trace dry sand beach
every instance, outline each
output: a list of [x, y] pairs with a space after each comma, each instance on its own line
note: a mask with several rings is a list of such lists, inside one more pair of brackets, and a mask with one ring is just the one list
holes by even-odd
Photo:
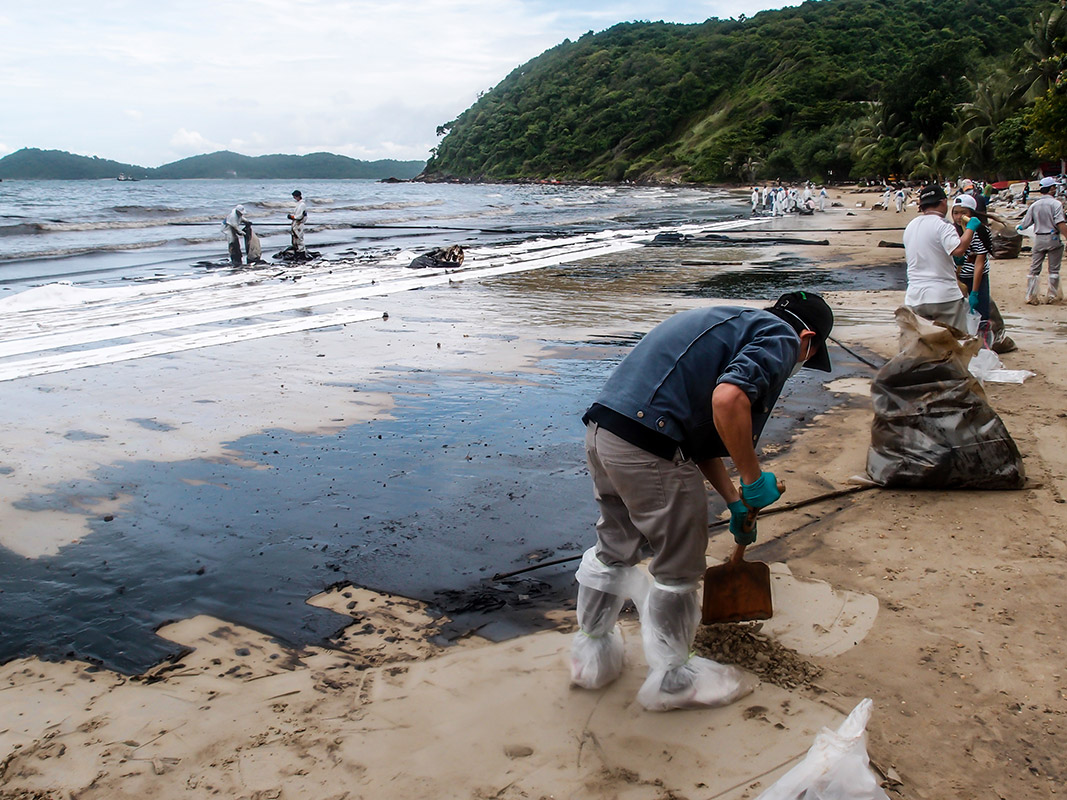
[[[764, 519], [751, 558], [773, 562], [776, 614], [759, 629], [704, 631], [701, 651], [751, 669], [762, 678], [757, 691], [728, 708], [660, 714], [644, 712], [634, 698], [645, 671], [636, 619], [624, 619], [629, 666], [621, 681], [597, 693], [569, 689], [565, 659], [574, 622], [570, 565], [544, 569], [545, 597], [561, 597], [556, 609], [535, 603], [538, 583], [521, 583], [479, 622], [458, 627], [441, 606], [355, 585], [346, 570], [284, 586], [246, 579], [208, 605], [195, 605], [197, 576], [226, 581], [223, 560], [242, 551], [203, 550], [180, 580], [197, 612], [177, 617], [161, 606], [157, 666], [119, 671], [85, 661], [18, 658], [0, 666], [0, 798], [478, 798], [640, 798], [704, 800], [754, 798], [801, 758], [822, 726], [835, 727], [863, 697], [874, 699], [868, 750], [892, 798], [1052, 798], [1067, 787], [1067, 665], [1065, 661], [1067, 430], [1066, 307], [1023, 305], [1027, 254], [993, 264], [992, 290], [1019, 350], [1001, 357], [1007, 367], [1036, 372], [1023, 386], [990, 384], [985, 391], [1024, 454], [1028, 485], [1018, 492], [868, 491]], [[722, 261], [759, 262], [771, 293], [780, 280], [825, 289], [837, 313], [836, 339], [879, 363], [897, 351], [893, 311], [903, 299], [903, 250], [884, 247], [913, 216], [856, 207], [876, 196], [833, 191], [828, 212], [753, 226], [753, 238], [784, 234], [830, 245], [638, 248], [571, 265], [423, 289], [418, 313], [400, 294], [375, 300], [389, 318], [0, 383], [10, 425], [0, 452], [6, 493], [0, 511], [0, 542], [27, 571], [127, 515], [162, 485], [178, 499], [141, 527], [178, 525], [212, 486], [248, 516], [218, 516], [219, 523], [238, 527], [260, 511], [249, 493], [281, 494], [295, 526], [315, 509], [315, 526], [364, 516], [364, 508], [320, 509], [319, 483], [289, 485], [284, 460], [326, 458], [314, 448], [352, 426], [388, 423], [403, 408], [422, 409], [418, 381], [465, 381], [522, 411], [529, 426], [507, 432], [487, 409], [453, 462], [431, 461], [421, 480], [447, 502], [450, 474], [473, 470], [448, 523], [488, 531], [518, 567], [535, 562], [549, 545], [567, 556], [592, 542], [595, 517], [579, 455], [582, 370], [623, 353], [634, 336], [675, 311], [707, 302], [698, 291], [663, 293], [662, 287], [699, 287]], [[848, 486], [864, 468], [869, 441], [871, 369], [835, 347], [839, 369], [817, 402], [801, 391], [764, 451], [794, 501]], [[456, 570], [478, 575], [479, 547], [420, 561], [391, 555], [385, 540], [365, 560], [397, 574]], [[304, 613], [280, 641], [243, 622], [268, 618], [277, 598]], [[140, 462], [185, 466], [155, 481], [104, 468]], [[729, 536], [716, 528], [707, 549], [712, 562], [729, 554]], [[115, 593], [151, 600], [162, 589], [148, 580]], [[427, 527], [444, 524], [430, 502], [412, 499]], [[509, 495], [512, 474], [536, 488], [529, 499]], [[511, 614], [543, 630], [508, 636]], [[582, 509], [561, 529], [552, 507]], [[395, 525], [395, 539], [427, 534]], [[408, 439], [413, 464], [427, 445]], [[196, 553], [201, 541], [193, 530], [183, 546]]]

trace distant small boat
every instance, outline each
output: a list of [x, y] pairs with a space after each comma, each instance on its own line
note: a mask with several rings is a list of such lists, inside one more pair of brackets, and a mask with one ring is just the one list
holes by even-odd
[[132, 176], [129, 176], [124, 173], [120, 173], [117, 178], [118, 181], [138, 181], [138, 179]]

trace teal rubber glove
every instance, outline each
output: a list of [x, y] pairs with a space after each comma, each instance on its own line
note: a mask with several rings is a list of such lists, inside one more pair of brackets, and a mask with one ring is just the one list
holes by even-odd
[[734, 538], [736, 543], [742, 545], [750, 545], [756, 541], [756, 525], [754, 521], [750, 531], [745, 531], [744, 526], [748, 513], [748, 509], [743, 500], [739, 500], [728, 504], [728, 508], [731, 515], [729, 529]]
[[976, 311], [978, 306], [979, 298], [979, 293], [976, 291], [971, 291], [968, 298], [969, 306], [971, 311]]
[[741, 483], [741, 492], [742, 500], [750, 509], [761, 509], [777, 501], [782, 496], [777, 487], [777, 480], [774, 473], [763, 471], [757, 480], [750, 484]]
[[967, 230], [975, 231], [982, 225], [981, 220], [976, 217], [971, 217], [966, 225]]

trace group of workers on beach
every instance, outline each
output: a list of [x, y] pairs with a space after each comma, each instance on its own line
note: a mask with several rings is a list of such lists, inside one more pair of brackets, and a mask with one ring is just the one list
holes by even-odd
[[753, 216], [759, 214], [775, 216], [784, 216], [790, 213], [811, 214], [816, 210], [825, 211], [828, 195], [825, 185], [816, 189], [811, 182], [806, 182], [801, 188], [785, 186], [780, 183], [773, 186], [753, 187], [751, 194], [751, 212]]
[[[241, 240], [245, 243], [244, 255], [246, 263], [251, 266], [260, 261], [261, 257], [257, 238], [253, 233], [251, 220], [247, 216], [245, 207], [241, 203], [232, 209], [223, 222], [222, 229], [228, 243], [228, 249], [231, 266], [238, 267], [242, 265]], [[293, 260], [306, 260], [307, 254], [304, 243], [304, 232], [307, 215], [306, 204], [299, 189], [292, 192], [295, 208], [286, 216], [290, 221], [291, 247], [289, 251]]]
[[[925, 185], [918, 193], [919, 215], [908, 224], [903, 236], [907, 265], [907, 290], [904, 304], [921, 316], [966, 331], [969, 316], [976, 314], [983, 337], [988, 335], [991, 317], [995, 315], [995, 304], [990, 295], [989, 272], [993, 247], [988, 208], [991, 195], [988, 186], [983, 190], [973, 181], [965, 179], [958, 183], [959, 193], [951, 197], [944, 186], [936, 184]], [[1025, 300], [1027, 304], [1056, 303], [1062, 300], [1060, 272], [1067, 227], [1063, 204], [1057, 195], [1061, 189], [1060, 181], [1053, 177], [1042, 177], [1038, 184], [1039, 198], [1030, 204], [1016, 228], [1017, 233], [1033, 228], [1033, 242]], [[1040, 276], [1046, 259], [1048, 263], [1047, 293], [1042, 297], [1040, 290]]]

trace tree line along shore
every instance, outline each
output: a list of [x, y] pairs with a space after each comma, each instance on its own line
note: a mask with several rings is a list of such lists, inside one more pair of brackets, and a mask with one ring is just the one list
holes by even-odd
[[1007, 179], [1031, 173], [1042, 161], [1054, 161], [1067, 152], [1067, 87], [1063, 82], [1067, 11], [1049, 0], [829, 0], [728, 20], [712, 19], [697, 25], [642, 22], [626, 23], [558, 45], [516, 69], [459, 116], [437, 128], [442, 139], [425, 168], [424, 178], [490, 180], [539, 179], [651, 182], [725, 182], [783, 178], [821, 182], [878, 177], [937, 179], [957, 173]]

